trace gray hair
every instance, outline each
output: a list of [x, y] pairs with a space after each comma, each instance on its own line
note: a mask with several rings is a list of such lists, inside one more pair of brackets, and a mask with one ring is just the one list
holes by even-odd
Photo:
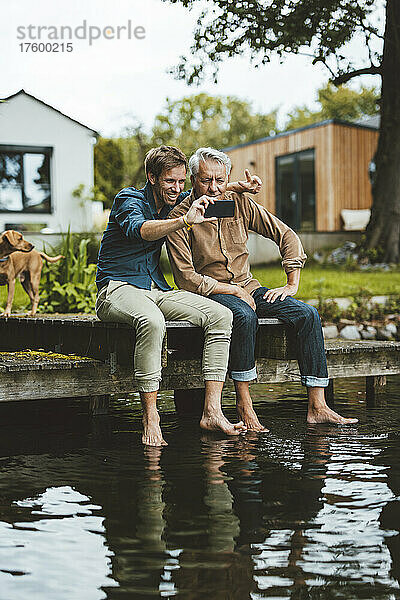
[[205, 148], [200, 148], [193, 154], [189, 160], [189, 167], [191, 175], [196, 176], [199, 169], [199, 165], [201, 161], [213, 160], [225, 166], [226, 170], [226, 175], [229, 176], [231, 169], [231, 161], [229, 157], [225, 153], [210, 147]]

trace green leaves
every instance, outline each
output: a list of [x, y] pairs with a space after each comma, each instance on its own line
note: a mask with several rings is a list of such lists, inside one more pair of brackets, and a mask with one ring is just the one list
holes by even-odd
[[106, 208], [110, 208], [112, 204], [115, 194], [123, 187], [124, 167], [124, 159], [122, 149], [116, 140], [99, 137], [97, 143], [94, 148], [94, 153], [95, 163], [94, 174], [95, 186], [104, 197], [103, 201]]
[[[142, 187], [146, 181], [143, 165], [145, 155], [150, 148], [164, 144], [180, 147], [188, 156], [201, 146], [211, 146], [217, 148], [222, 148], [254, 140], [277, 132], [277, 109], [265, 114], [255, 112], [250, 102], [231, 96], [211, 96], [204, 93], [185, 96], [176, 102], [166, 99], [163, 111], [156, 115], [150, 133], [146, 133], [141, 125], [133, 121], [133, 125], [125, 129], [121, 137], [110, 140], [99, 138], [99, 151], [95, 150], [95, 185], [106, 195], [105, 207], [110, 207], [114, 196], [122, 187], [129, 186]], [[114, 179], [109, 176], [114, 169], [120, 174]], [[122, 180], [120, 168], [120, 157], [122, 157]], [[120, 148], [118, 152], [114, 151], [116, 147]], [[103, 185], [104, 180], [108, 185]]]
[[178, 146], [189, 156], [198, 148], [203, 146], [221, 148], [247, 142], [277, 132], [277, 110], [264, 114], [254, 112], [250, 102], [231, 96], [211, 96], [205, 93], [187, 96], [177, 101], [171, 101], [167, 99], [164, 111], [156, 116], [152, 132], [152, 142], [154, 146], [165, 144]]
[[[208, 3], [208, 8], [199, 17], [194, 33], [194, 42], [190, 50], [191, 60], [182, 57], [179, 65], [174, 69], [175, 75], [191, 84], [199, 84], [209, 70], [215, 79], [219, 62], [224, 58], [247, 53], [256, 65], [268, 62], [273, 55], [282, 56], [289, 54], [306, 53], [316, 62], [322, 62], [329, 70], [334, 78], [354, 68], [353, 57], [347, 46], [354, 36], [361, 36], [365, 44], [365, 55], [361, 57], [362, 65], [377, 65], [380, 61], [380, 48], [379, 43], [382, 33], [377, 25], [378, 20], [376, 14], [384, 13], [384, 3], [367, 0], [275, 0], [244, 0], [234, 2], [230, 0], [213, 0]], [[197, 0], [168, 0], [172, 3], [180, 3], [190, 8]]]
[[88, 262], [88, 245], [93, 241], [89, 238], [81, 238], [69, 232], [63, 238], [61, 247], [57, 249], [64, 257], [60, 262], [51, 264], [44, 264], [40, 289], [41, 301], [39, 307], [40, 312], [51, 313], [72, 313], [76, 312], [93, 313], [96, 297], [96, 287], [95, 282], [96, 264]]
[[377, 89], [373, 87], [362, 86], [359, 92], [343, 85], [336, 88], [332, 83], [327, 83], [324, 87], [320, 88], [317, 93], [318, 101], [320, 109], [314, 111], [305, 106], [296, 107], [289, 113], [286, 125], [287, 130], [298, 128], [314, 123], [329, 119], [339, 119], [349, 121], [354, 121], [363, 117], [372, 115], [379, 114], [379, 107], [380, 95]]

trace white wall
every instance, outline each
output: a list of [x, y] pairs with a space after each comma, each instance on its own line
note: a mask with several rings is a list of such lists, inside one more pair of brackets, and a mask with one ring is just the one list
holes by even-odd
[[[306, 253], [310, 258], [316, 250], [332, 249], [342, 245], [345, 241], [354, 241], [359, 244], [362, 232], [356, 231], [346, 231], [344, 232], [303, 232], [298, 234]], [[279, 250], [276, 244], [272, 240], [266, 239], [257, 234], [250, 232], [249, 236], [248, 245], [250, 264], [255, 265], [265, 264], [281, 260]]]
[[53, 148], [51, 167], [52, 214], [35, 214], [11, 212], [0, 212], [0, 231], [4, 230], [4, 223], [46, 223], [52, 230], [66, 232], [69, 226], [72, 231], [83, 231], [91, 229], [93, 221], [91, 203], [87, 202], [82, 206], [79, 200], [72, 197], [72, 191], [83, 183], [88, 191], [93, 185], [93, 157], [94, 137], [91, 131], [67, 118], [51, 108], [22, 93], [7, 101], [0, 104], [0, 145], [44, 146]]

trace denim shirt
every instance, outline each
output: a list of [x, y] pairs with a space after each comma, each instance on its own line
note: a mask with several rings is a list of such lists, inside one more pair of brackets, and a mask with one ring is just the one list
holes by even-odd
[[[148, 181], [146, 185], [141, 191], [131, 187], [123, 189], [116, 195], [111, 210], [108, 225], [103, 235], [99, 251], [96, 283], [99, 290], [108, 284], [110, 280], [124, 281], [140, 288], [149, 290], [153, 281], [163, 292], [172, 289], [166, 281], [161, 271], [159, 263], [161, 250], [165, 238], [153, 241], [146, 241], [141, 237], [140, 230], [144, 222], [149, 220], [166, 219], [171, 211], [171, 207], [165, 206], [157, 213], [151, 185]], [[189, 192], [183, 192], [178, 199], [178, 203], [187, 196]]]

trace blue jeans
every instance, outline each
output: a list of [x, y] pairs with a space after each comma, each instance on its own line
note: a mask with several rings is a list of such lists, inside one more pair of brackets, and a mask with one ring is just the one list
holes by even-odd
[[228, 374], [233, 380], [242, 381], [250, 381], [256, 379], [257, 375], [255, 364], [255, 347], [256, 335], [258, 327], [258, 318], [256, 313], [246, 302], [235, 296], [230, 294], [213, 294], [208, 297], [232, 310], [233, 316], [233, 326], [231, 339], [230, 352], [228, 367]]
[[230, 294], [215, 294], [208, 296], [212, 299], [231, 309], [233, 313], [233, 329], [231, 341], [230, 359], [228, 370], [230, 376], [233, 380], [250, 381], [256, 377], [255, 360], [254, 354], [256, 334], [258, 326], [258, 317], [273, 317], [278, 318], [293, 328], [295, 332], [296, 344], [296, 353], [298, 361], [302, 384], [308, 387], [326, 387], [329, 382], [322, 329], [318, 311], [314, 308], [292, 297], [287, 297], [282, 302], [279, 298], [272, 303], [267, 303], [262, 297], [269, 288], [259, 287], [252, 294], [256, 304], [256, 314], [246, 302]]

